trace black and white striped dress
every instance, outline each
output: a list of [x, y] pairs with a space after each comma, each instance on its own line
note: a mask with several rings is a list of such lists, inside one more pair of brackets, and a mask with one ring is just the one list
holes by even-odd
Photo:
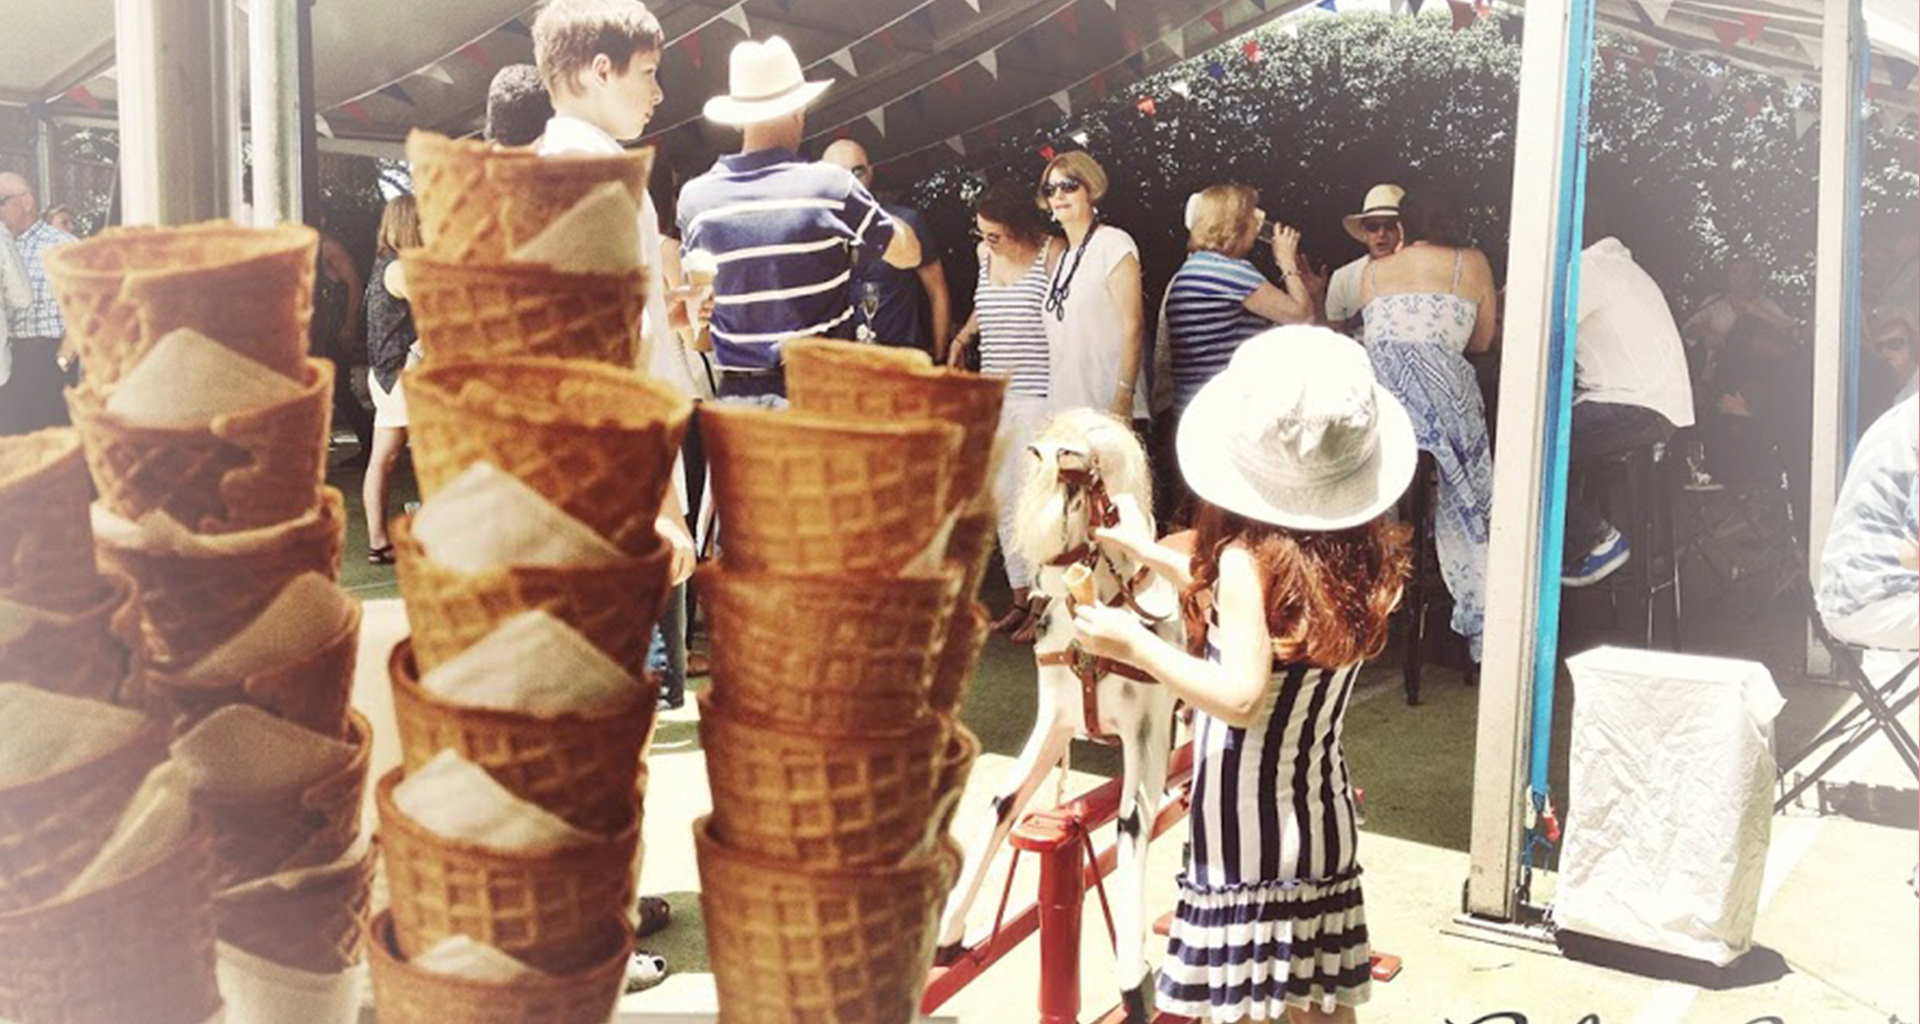
[[1340, 745], [1341, 725], [1359, 665], [1329, 670], [1296, 663], [1282, 667], [1272, 703], [1250, 727], [1236, 728], [1196, 710], [1194, 717], [1195, 762], [1188, 858], [1159, 987], [1159, 1010], [1218, 1022], [1287, 1020], [1287, 1006], [1333, 1011], [1338, 1006], [1364, 1003], [1370, 992], [1370, 954], [1356, 853], [1357, 830], [1350, 778]]

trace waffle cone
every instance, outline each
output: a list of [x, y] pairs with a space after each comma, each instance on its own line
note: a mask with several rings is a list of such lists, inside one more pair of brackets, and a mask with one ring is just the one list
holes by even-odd
[[113, 703], [124, 700], [123, 688], [129, 673], [129, 649], [114, 632], [113, 623], [127, 599], [126, 585], [95, 579], [96, 591], [92, 606], [74, 614], [50, 613], [9, 644], [0, 645], [0, 678], [29, 684], [55, 693]]
[[607, 1024], [623, 990], [632, 942], [628, 930], [610, 922], [603, 930], [595, 950], [582, 969], [568, 974], [525, 978], [509, 984], [486, 983], [438, 975], [412, 967], [399, 952], [392, 916], [384, 911], [373, 920], [369, 953], [374, 1003], [382, 1024]]
[[964, 575], [960, 593], [962, 602], [970, 602], [977, 598], [992, 553], [997, 543], [996, 518], [991, 510], [966, 513], [959, 517], [950, 538], [947, 551], [949, 559], [962, 564]]
[[337, 974], [363, 961], [375, 858], [370, 848], [363, 856], [335, 870], [318, 873], [289, 887], [260, 886], [219, 895], [214, 899], [218, 939], [272, 963], [318, 974]]
[[459, 933], [493, 946], [539, 969], [561, 973], [580, 970], [599, 961], [607, 949], [603, 933], [608, 922], [624, 923], [633, 903], [639, 822], [612, 837], [561, 850], [504, 852], [433, 834], [402, 814], [392, 802], [392, 792], [403, 776], [397, 768], [379, 781], [377, 799], [397, 949], [407, 957], [417, 956], [443, 939]]
[[902, 350], [873, 345], [805, 338], [782, 347], [789, 396], [794, 409], [843, 419], [887, 423], [924, 419], [952, 422], [965, 432], [948, 497], [950, 511], [958, 511], [972, 504], [985, 488], [1006, 384], [1004, 379], [959, 370], [919, 365], [892, 355]]
[[216, 534], [265, 528], [296, 519], [313, 509], [324, 472], [334, 373], [330, 362], [309, 360], [294, 376], [304, 384], [301, 393], [285, 402], [217, 418], [206, 428], [177, 429], [137, 427], [106, 411], [104, 395], [87, 386], [68, 390], [68, 405], [84, 444], [87, 462], [106, 509], [131, 521], [153, 512], [164, 512], [195, 533]]
[[947, 639], [941, 650], [929, 696], [930, 705], [937, 714], [957, 714], [975, 673], [981, 650], [991, 631], [991, 615], [983, 605], [975, 601], [969, 613], [965, 611], [954, 614]]
[[0, 912], [17, 910], [54, 897], [85, 868], [109, 838], [128, 802], [148, 772], [168, 757], [165, 731], [156, 724], [141, 730], [125, 743], [78, 765], [0, 790]]
[[147, 669], [135, 671], [132, 686], [142, 706], [174, 723], [179, 734], [222, 707], [239, 704], [252, 706], [315, 732], [338, 739], [351, 739], [348, 710], [355, 667], [362, 614], [360, 604], [352, 601], [346, 621], [336, 635], [306, 657], [267, 669], [242, 680], [197, 678]]
[[293, 379], [301, 379], [308, 349], [318, 234], [309, 227], [287, 224], [259, 230], [222, 221], [172, 228], [135, 227], [110, 229], [89, 240], [49, 250], [44, 261], [66, 324], [93, 386], [106, 391], [132, 370], [167, 332], [188, 327]]
[[432, 254], [450, 262], [504, 263], [519, 246], [534, 237], [593, 190], [611, 181], [625, 185], [637, 204], [644, 194], [654, 155], [650, 148], [611, 155], [569, 155], [559, 158], [538, 156], [525, 150], [507, 149], [415, 130], [405, 143], [418, 197], [422, 234]]
[[923, 558], [945, 529], [949, 473], [962, 435], [958, 428], [941, 423], [851, 425], [821, 417], [709, 403], [701, 409], [703, 438], [708, 447], [712, 482], [725, 535], [722, 557], [728, 569], [806, 573], [897, 574]]
[[627, 706], [606, 714], [543, 717], [508, 711], [456, 706], [441, 700], [421, 687], [410, 645], [404, 640], [393, 649], [389, 670], [405, 768], [417, 770], [443, 750], [451, 749], [484, 768], [507, 789], [584, 830], [603, 835], [617, 834], [634, 824], [638, 815], [643, 759], [655, 725], [658, 685], [650, 678], [635, 690]]
[[973, 768], [983, 748], [980, 740], [972, 731], [955, 722], [943, 761], [941, 776], [937, 785], [934, 836], [945, 837], [951, 834], [953, 823]]
[[56, 612], [78, 612], [97, 600], [102, 588], [95, 566], [88, 506], [94, 490], [75, 431], [62, 428], [0, 439], [0, 598]]
[[407, 395], [421, 495], [428, 499], [477, 462], [487, 462], [515, 476], [632, 556], [645, 555], [659, 546], [656, 522], [692, 408], [688, 399], [635, 373], [573, 360], [520, 358], [423, 366], [407, 376]]
[[948, 722], [929, 714], [902, 724], [870, 724], [864, 732], [800, 732], [758, 718], [738, 716], [714, 705], [709, 694], [701, 693], [699, 725], [713, 798], [713, 836], [738, 851], [777, 860], [823, 867], [849, 867], [892, 864], [927, 847], [941, 762], [947, 747]]
[[340, 859], [358, 840], [372, 737], [371, 725], [357, 712], [351, 712], [349, 741], [355, 746], [355, 754], [342, 769], [316, 782], [295, 799], [279, 801], [228, 800], [202, 792], [195, 793], [195, 807], [211, 823], [216, 862], [216, 882], [223, 889], [281, 872], [330, 864]]
[[951, 841], [899, 866], [834, 872], [752, 857], [719, 842], [708, 818], [694, 825], [701, 884], [701, 901], [722, 1018], [732, 1024], [785, 1024], [799, 1019], [820, 1024], [893, 1024], [913, 1020], [930, 963], [937, 913], [959, 872], [960, 854]]
[[960, 582], [956, 566], [939, 575], [888, 577], [817, 576], [730, 572], [709, 564], [696, 579], [714, 634], [714, 699], [723, 709], [803, 728], [909, 721], [926, 713], [936, 654], [945, 638]]
[[327, 487], [322, 493], [321, 515], [264, 533], [260, 543], [238, 552], [191, 556], [99, 543], [97, 552], [103, 573], [123, 577], [131, 584], [132, 598], [115, 617], [115, 631], [149, 663], [166, 672], [189, 668], [254, 621], [290, 581], [308, 571], [336, 580], [345, 528], [343, 498], [338, 491]]
[[87, 893], [0, 914], [0, 1019], [32, 1024], [203, 1024], [222, 1004], [215, 979], [215, 936], [210, 884], [210, 857], [202, 835], [195, 833], [170, 853], [134, 873]]
[[647, 292], [643, 273], [609, 274], [568, 273], [533, 264], [461, 264], [441, 262], [415, 251], [406, 254], [404, 264], [410, 305], [424, 350], [437, 362], [509, 356], [545, 356], [601, 362], [628, 369], [635, 367], [641, 314]]
[[398, 578], [412, 632], [412, 645], [423, 673], [431, 670], [487, 636], [509, 619], [525, 611], [542, 610], [554, 615], [589, 639], [620, 666], [637, 675], [644, 671], [648, 643], [669, 591], [671, 549], [663, 544], [646, 556], [594, 567], [512, 566], [467, 576], [429, 560], [404, 519], [395, 521], [391, 531], [398, 558]]

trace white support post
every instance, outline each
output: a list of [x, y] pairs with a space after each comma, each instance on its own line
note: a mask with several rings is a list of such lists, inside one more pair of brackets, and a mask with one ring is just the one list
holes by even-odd
[[1571, 90], [1570, 61], [1585, 59], [1586, 36], [1576, 36], [1576, 16], [1583, 8], [1590, 23], [1592, 0], [1530, 0], [1526, 10], [1510, 232], [1505, 344], [1499, 398], [1501, 413], [1491, 519], [1481, 686], [1477, 729], [1466, 911], [1475, 918], [1511, 922], [1519, 917], [1520, 845], [1527, 818], [1527, 787], [1542, 607], [1542, 566], [1550, 538], [1543, 510], [1553, 507], [1548, 470], [1558, 442], [1555, 431], [1544, 430], [1561, 398], [1556, 365], [1565, 354], [1553, 344], [1551, 323], [1566, 297], [1555, 275], [1567, 176], [1578, 178], [1578, 162], [1567, 160]]
[[212, 0], [208, 29], [210, 89], [214, 105], [212, 112], [214, 123], [210, 161], [213, 177], [208, 186], [215, 198], [214, 216], [236, 219], [242, 206], [241, 88], [237, 78], [236, 17], [232, 0]]
[[53, 156], [54, 136], [52, 123], [45, 117], [35, 117], [35, 186], [42, 208], [64, 202], [64, 197], [56, 196], [53, 178]]
[[264, 225], [304, 220], [302, 137], [308, 127], [301, 123], [300, 89], [299, 0], [252, 0], [249, 7], [249, 51], [254, 223]]
[[216, 109], [221, 102], [213, 91], [216, 75], [209, 67], [214, 8], [227, 0], [115, 0], [123, 221], [128, 224], [181, 224], [212, 218], [224, 205], [216, 190], [222, 179], [215, 165], [222, 149], [218, 139]]

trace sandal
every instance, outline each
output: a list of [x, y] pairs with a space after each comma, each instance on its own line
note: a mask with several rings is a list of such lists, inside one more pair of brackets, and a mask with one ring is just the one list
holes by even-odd
[[630, 994], [651, 988], [661, 983], [669, 972], [667, 962], [664, 957], [642, 950], [635, 949], [631, 954], [628, 962], [624, 990], [624, 994]]
[[1037, 641], [1040, 632], [1045, 624], [1045, 615], [1049, 600], [1043, 596], [1035, 596], [1029, 603], [1027, 610], [1027, 618], [1016, 630], [1008, 636], [1013, 643], [1032, 645]]
[[370, 547], [367, 556], [368, 563], [372, 565], [393, 565], [396, 559], [394, 546], [390, 543], [379, 547]]
[[993, 632], [1003, 634], [1012, 634], [1025, 627], [1030, 618], [1029, 608], [1023, 604], [1015, 604], [1010, 606], [1006, 612], [992, 623], [990, 628]]
[[638, 901], [638, 921], [635, 928], [635, 937], [645, 937], [656, 933], [666, 928], [671, 922], [671, 906], [666, 899], [656, 896], [641, 896]]

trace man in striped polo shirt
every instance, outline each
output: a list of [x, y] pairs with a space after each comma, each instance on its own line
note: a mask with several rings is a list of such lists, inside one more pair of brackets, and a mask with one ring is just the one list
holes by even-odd
[[796, 153], [804, 135], [806, 107], [832, 83], [805, 81], [796, 54], [782, 38], [747, 42], [736, 45], [730, 59], [729, 93], [706, 103], [705, 118], [743, 130], [742, 152], [720, 158], [712, 169], [684, 185], [677, 206], [683, 253], [709, 253], [715, 264], [711, 326], [715, 361], [721, 371], [719, 398], [782, 405], [785, 391], [779, 346], [788, 339], [811, 336], [852, 338], [855, 324], [848, 285], [855, 262], [878, 258], [908, 270], [920, 261], [920, 246], [911, 228], [889, 216], [844, 167], [803, 161]]

